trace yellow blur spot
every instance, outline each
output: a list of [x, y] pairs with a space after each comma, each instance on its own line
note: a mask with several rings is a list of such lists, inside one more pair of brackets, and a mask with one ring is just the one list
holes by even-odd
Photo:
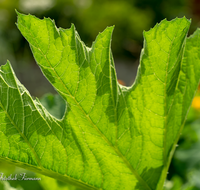
[[196, 96], [198, 97], [194, 97], [192, 104], [192, 107], [196, 109], [200, 109], [200, 96]]

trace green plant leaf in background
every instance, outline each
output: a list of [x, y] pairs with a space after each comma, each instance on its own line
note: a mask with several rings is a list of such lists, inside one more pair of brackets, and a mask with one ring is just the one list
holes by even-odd
[[0, 181], [0, 189], [7, 190], [25, 190], [23, 188], [19, 187], [15, 188], [11, 187], [8, 181]]
[[75, 187], [75, 186], [65, 183], [62, 182], [52, 178], [39, 174], [37, 174], [37, 177], [40, 177], [41, 179], [39, 182], [42, 187], [43, 187], [43, 190], [83, 190], [85, 189]]
[[63, 101], [62, 97], [57, 94], [55, 95], [48, 93], [50, 94], [45, 94], [41, 99], [40, 97], [40, 101], [44, 107], [48, 110], [49, 113], [59, 119], [63, 119], [62, 118], [65, 112], [65, 109], [67, 112], [66, 104], [64, 100]]
[[186, 18], [176, 19], [169, 21], [164, 20], [149, 31], [144, 33], [144, 47], [141, 54], [140, 65], [135, 83], [130, 87], [121, 86], [117, 82], [113, 59], [111, 51], [111, 38], [113, 27], [109, 27], [99, 34], [91, 48], [86, 47], [80, 38], [73, 25], [68, 29], [57, 28], [52, 20], [46, 18], [42, 20], [30, 15], [25, 15], [18, 13], [18, 28], [29, 43], [34, 56], [44, 75], [67, 103], [67, 108], [62, 120], [52, 116], [42, 105], [38, 99], [33, 100], [28, 92], [16, 77], [9, 62], [0, 68], [0, 159], [17, 165], [87, 189], [119, 190], [124, 189], [129, 190], [161, 190], [163, 186], [171, 159], [186, 118], [187, 113], [199, 81], [200, 69], [200, 61], [199, 56], [200, 48], [199, 29], [190, 38], [186, 38], [190, 23]]

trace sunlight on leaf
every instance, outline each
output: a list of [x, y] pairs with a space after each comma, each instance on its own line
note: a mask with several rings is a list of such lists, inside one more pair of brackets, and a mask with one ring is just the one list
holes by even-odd
[[190, 106], [199, 82], [200, 71], [199, 40], [200, 29], [196, 31], [191, 37], [187, 38], [187, 33], [191, 22], [185, 18], [177, 18], [171, 21], [164, 20], [149, 31], [144, 33], [144, 47], [141, 54], [140, 63], [135, 83], [129, 88], [118, 84], [111, 49], [111, 38], [114, 27], [108, 27], [98, 35], [91, 48], [86, 47], [80, 38], [73, 25], [68, 29], [57, 28], [52, 20], [48, 18], [41, 20], [33, 16], [18, 13], [18, 20], [17, 25], [22, 34], [29, 43], [35, 59], [45, 76], [61, 96], [67, 103], [67, 107], [62, 119], [58, 119], [50, 114], [38, 99], [33, 100], [29, 93], [16, 77], [9, 62], [0, 68], [0, 159], [74, 185], [88, 189], [117, 190], [161, 190], [165, 180], [170, 162], [184, 124]]

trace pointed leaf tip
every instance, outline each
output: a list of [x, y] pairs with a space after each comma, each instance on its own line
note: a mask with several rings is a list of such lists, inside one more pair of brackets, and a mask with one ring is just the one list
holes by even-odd
[[[192, 96], [196, 87], [199, 79], [199, 58], [197, 48], [193, 45], [198, 45], [194, 37], [189, 45], [186, 41], [186, 48], [184, 48], [188, 25], [184, 18], [170, 21], [164, 20], [148, 32], [144, 32], [147, 42], [146, 52], [142, 54], [140, 67], [135, 84], [130, 88], [118, 86], [110, 47], [112, 34], [114, 26], [108, 27], [98, 36], [91, 49], [87, 48], [80, 38], [75, 38], [74, 31], [75, 25], [71, 25], [71, 30], [57, 29], [54, 24], [47, 19], [42, 20], [30, 15], [23, 15], [17, 12], [19, 16], [19, 29], [29, 42], [36, 61], [49, 81], [68, 103], [70, 109], [61, 121], [51, 116], [38, 101], [34, 101], [22, 85], [18, 81], [8, 65], [2, 69], [10, 72], [0, 72], [0, 86], [4, 86], [0, 90], [0, 143], [5, 145], [0, 147], [0, 159], [11, 160], [18, 159], [15, 164], [26, 164], [38, 171], [44, 168], [45, 174], [65, 181], [72, 182], [76, 185], [80, 183], [92, 189], [125, 189], [129, 190], [136, 189], [157, 189], [162, 189], [170, 159], [169, 155], [174, 151], [170, 148], [176, 145]], [[196, 51], [195, 57], [191, 49]], [[57, 30], [62, 32], [58, 35]], [[181, 63], [183, 56], [185, 60]]]

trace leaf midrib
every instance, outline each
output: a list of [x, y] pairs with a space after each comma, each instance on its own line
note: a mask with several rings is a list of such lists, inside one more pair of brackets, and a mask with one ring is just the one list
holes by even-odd
[[[164, 99], [165, 104], [164, 113], [165, 117], [164, 126], [164, 137], [163, 141], [164, 140], [163, 152], [164, 166], [166, 163], [166, 140], [167, 128], [166, 130], [167, 126], [167, 118], [168, 120], [167, 109], [166, 111], [167, 107], [167, 97], [166, 93], [167, 89], [167, 85], [166, 82], [167, 84], [168, 74], [168, 69], [170, 56], [172, 49], [172, 45], [174, 41], [177, 36], [177, 32], [179, 28], [177, 26], [176, 34], [171, 42], [170, 49], [170, 51], [168, 55], [168, 60], [166, 70], [165, 83], [164, 83], [165, 85], [164, 90], [165, 94]], [[181, 52], [182, 48], [181, 49], [177, 58], [178, 61], [179, 56]], [[177, 61], [174, 63], [176, 64]], [[171, 106], [173, 104], [172, 102]]]
[[[173, 154], [174, 151], [179, 138], [179, 134], [176, 139], [176, 140], [173, 145], [169, 155], [167, 159], [167, 155], [166, 148], [167, 129], [167, 125], [168, 115], [170, 111], [174, 101], [176, 93], [174, 93], [173, 98], [173, 100], [167, 113], [167, 93], [165, 93], [164, 101], [165, 103], [165, 112], [164, 130], [164, 142], [163, 151], [164, 167], [160, 178], [163, 183], [158, 183], [162, 185], [163, 184], [165, 179], [167, 175], [167, 173]], [[185, 36], [184, 42], [183, 40], [182, 46], [180, 50], [176, 60], [175, 63], [175, 65], [179, 58], [182, 52], [182, 55], [184, 55], [186, 39], [187, 39], [187, 33]], [[168, 62], [166, 70], [165, 85], [164, 91], [166, 92], [167, 85], [168, 71], [169, 62], [170, 54], [172, 50], [172, 48], [171, 49], [170, 47], [170, 52], [168, 56]], [[176, 92], [177, 87], [180, 77], [180, 71], [179, 72], [176, 84], [175, 91]], [[171, 43], [171, 47], [172, 47], [173, 41], [174, 41], [177, 36], [177, 32], [179, 29], [177, 26], [176, 34], [173, 39]], [[181, 131], [184, 125], [184, 123], [183, 123], [179, 131]], [[181, 62], [180, 69], [181, 70], [182, 63]], [[156, 188], [159, 189], [159, 186]], [[184, 30], [186, 28], [185, 26]], [[182, 19], [181, 22], [182, 24]], [[182, 62], [182, 58], [181, 61]], [[185, 118], [186, 120], [186, 117]]]

